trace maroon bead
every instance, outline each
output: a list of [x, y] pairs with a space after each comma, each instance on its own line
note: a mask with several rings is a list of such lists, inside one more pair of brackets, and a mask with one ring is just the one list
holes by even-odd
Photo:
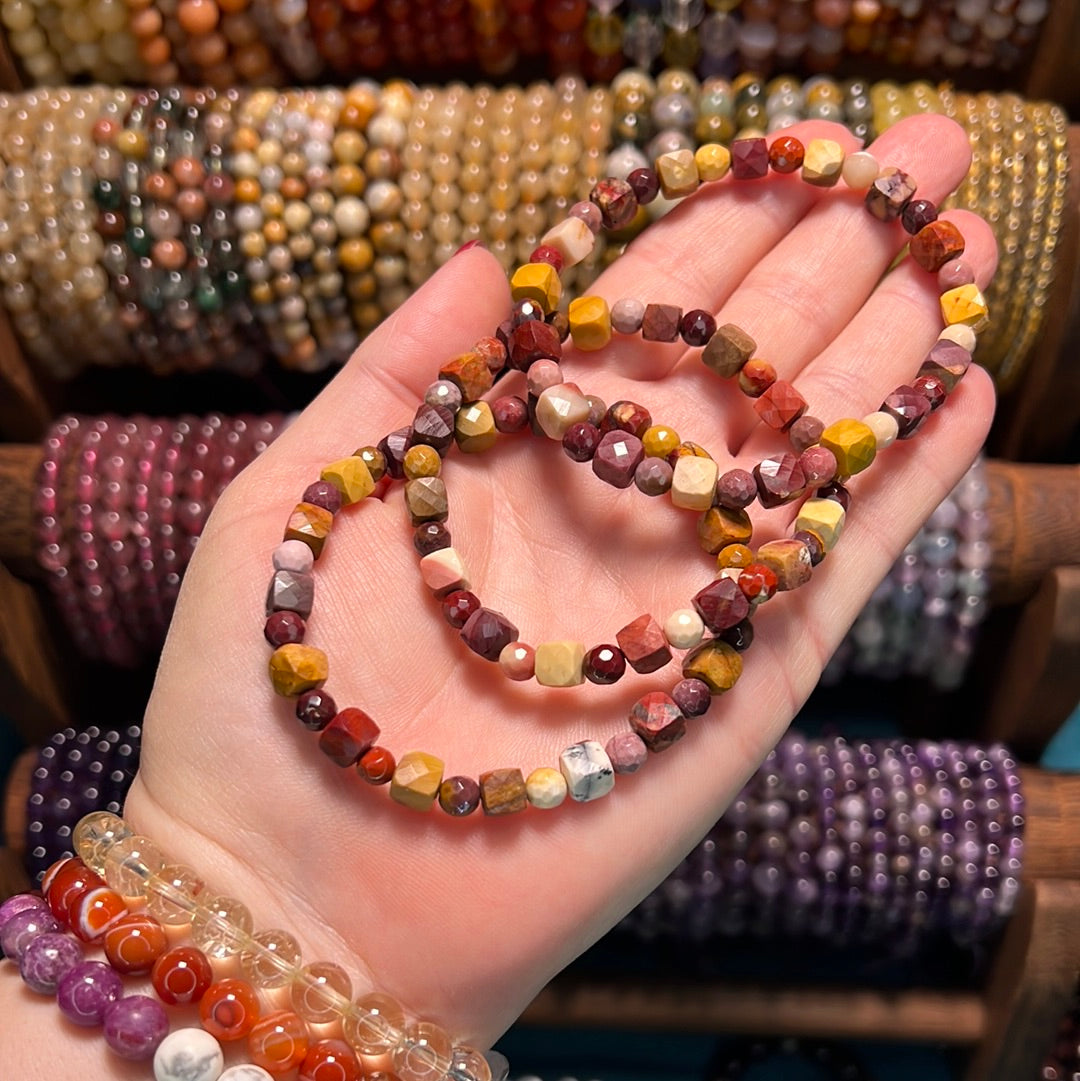
[[710, 313], [701, 309], [694, 309], [685, 313], [682, 317], [679, 324], [679, 332], [682, 338], [690, 347], [702, 347], [706, 345], [716, 331], [716, 320]]
[[528, 423], [528, 412], [526, 402], [518, 396], [504, 396], [495, 400], [492, 404], [492, 412], [497, 430], [504, 433], [515, 433], [525, 428]]
[[466, 645], [477, 654], [490, 661], [496, 662], [503, 648], [510, 643], [519, 639], [518, 629], [504, 615], [484, 607], [479, 607], [468, 619], [461, 631], [461, 636]]
[[789, 439], [796, 452], [800, 454], [811, 446], [818, 444], [825, 427], [824, 422], [813, 416], [803, 415], [794, 422], [788, 432]]
[[793, 534], [793, 539], [800, 541], [807, 547], [810, 553], [811, 565], [816, 566], [820, 564], [824, 558], [826, 553], [823, 545], [820, 539], [813, 532], [799, 530]]
[[645, 308], [641, 326], [641, 335], [644, 340], [664, 342], [673, 342], [677, 340], [683, 311], [678, 306], [658, 303], [648, 303]]
[[628, 432], [640, 438], [652, 424], [652, 418], [650, 412], [643, 406], [628, 400], [619, 400], [609, 407], [600, 426], [601, 432], [621, 431]]
[[836, 475], [837, 463], [835, 454], [826, 447], [814, 446], [803, 451], [799, 458], [799, 465], [803, 472], [807, 487], [817, 488], [832, 481]]
[[773, 508], [798, 498], [805, 491], [806, 481], [798, 459], [794, 454], [786, 453], [766, 458], [754, 468], [753, 472], [758, 486], [758, 497], [763, 507]]
[[562, 254], [556, 249], [548, 245], [540, 245], [531, 252], [529, 260], [530, 263], [544, 263], [553, 267], [557, 273], [562, 271], [564, 264], [564, 260]]
[[604, 417], [607, 411], [607, 407], [604, 400], [594, 395], [586, 395], [586, 400], [589, 406], [589, 413], [586, 419], [591, 424], [599, 428], [602, 427]]
[[711, 706], [712, 697], [708, 687], [703, 681], [695, 678], [688, 678], [680, 681], [672, 688], [671, 697], [685, 717], [695, 717], [704, 715]]
[[850, 504], [851, 498], [849, 490], [842, 484], [838, 482], [833, 482], [818, 489], [815, 495], [819, 498], [825, 498], [832, 499], [840, 504], [846, 513], [850, 508]]
[[314, 578], [312, 574], [285, 570], [279, 570], [274, 572], [268, 587], [265, 609], [267, 616], [276, 611], [290, 611], [295, 612], [305, 619], [310, 616], [314, 600]]
[[750, 619], [746, 618], [738, 623], [723, 630], [719, 635], [720, 640], [729, 645], [738, 652], [745, 652], [752, 644], [754, 637], [754, 630]]
[[789, 383], [783, 380], [776, 380], [754, 401], [754, 408], [763, 422], [772, 429], [779, 431], [786, 431], [807, 410], [807, 403], [800, 393]]
[[523, 299], [513, 303], [511, 314], [511, 322], [516, 327], [530, 321], [544, 321], [545, 315], [544, 309], [535, 301], [531, 299]]
[[930, 201], [923, 198], [909, 200], [903, 210], [900, 217], [902, 226], [907, 233], [914, 235], [927, 225], [937, 220], [938, 214], [936, 206]]
[[646, 457], [637, 466], [634, 476], [634, 482], [637, 488], [646, 495], [652, 497], [662, 495], [671, 490], [674, 469], [665, 459], [653, 457]]
[[766, 139], [759, 137], [732, 140], [730, 144], [731, 160], [731, 174], [735, 179], [742, 180], [763, 178], [767, 175], [769, 167], [769, 153]]
[[297, 700], [296, 709], [296, 714], [301, 723], [307, 728], [314, 731], [321, 731], [326, 727], [337, 713], [337, 707], [332, 697], [323, 690], [310, 690], [300, 695]]
[[561, 359], [562, 351], [558, 330], [546, 322], [531, 319], [519, 325], [511, 332], [508, 343], [508, 363], [511, 368], [524, 371], [537, 359]]
[[960, 345], [945, 339], [939, 339], [930, 350], [919, 369], [918, 375], [932, 375], [941, 379], [947, 393], [951, 393], [966, 372], [972, 361], [972, 354]]
[[339, 766], [346, 767], [356, 764], [360, 757], [373, 746], [380, 732], [379, 728], [372, 718], [362, 710], [354, 707], [347, 707], [336, 714], [329, 724], [322, 731], [319, 738], [319, 748]]
[[411, 445], [420, 444], [430, 446], [443, 456], [453, 443], [454, 433], [454, 415], [446, 406], [432, 405], [425, 402], [418, 407], [412, 425]]
[[714, 580], [696, 594], [692, 599], [692, 604], [708, 628], [716, 634], [744, 620], [749, 612], [749, 601], [734, 579], [727, 577], [721, 577]]
[[718, 479], [716, 489], [716, 498], [719, 505], [731, 509], [742, 509], [750, 505], [758, 495], [757, 481], [749, 471], [739, 468], [734, 468], [723, 473]]
[[573, 460], [579, 462], [591, 461], [601, 440], [601, 434], [598, 428], [586, 422], [581, 422], [573, 425], [565, 431], [562, 441], [563, 451]]
[[941, 266], [937, 273], [937, 285], [942, 292], [964, 285], [974, 283], [975, 277], [973, 268], [960, 258], [954, 258]]
[[947, 393], [944, 381], [938, 375], [926, 374], [917, 377], [912, 384], [913, 388], [924, 395], [930, 404], [931, 412], [937, 409], [946, 401]]
[[566, 341], [570, 333], [570, 326], [568, 314], [559, 308], [547, 315], [544, 321], [555, 330], [561, 343]]
[[377, 449], [384, 455], [388, 474], [395, 479], [402, 479], [404, 475], [403, 458], [410, 445], [411, 428], [405, 427], [396, 430], [383, 437], [377, 445]]
[[672, 656], [669, 644], [661, 627], [651, 615], [644, 614], [628, 624], [616, 633], [618, 645], [627, 663], [639, 674], [648, 674], [664, 666], [670, 661]]
[[631, 729], [639, 736], [650, 750], [657, 752], [665, 750], [686, 734], [685, 718], [672, 698], [661, 692], [650, 692], [642, 697], [630, 710], [629, 719]]
[[480, 599], [472, 592], [465, 590], [455, 590], [446, 596], [441, 603], [444, 617], [450, 625], [458, 629], [462, 628], [473, 613], [481, 607]]
[[303, 618], [297, 613], [293, 611], [278, 611], [270, 615], [264, 627], [264, 635], [267, 641], [275, 648], [287, 644], [302, 642], [306, 628]]
[[592, 467], [595, 474], [602, 480], [616, 488], [627, 488], [632, 484], [636, 468], [644, 457], [644, 452], [641, 440], [631, 433], [623, 431], [609, 431], [601, 437], [592, 460]]
[[460, 775], [447, 778], [440, 785], [438, 797], [441, 810], [454, 817], [463, 817], [476, 811], [480, 804], [480, 787], [474, 779]]
[[637, 211], [638, 203], [633, 187], [625, 180], [609, 177], [598, 180], [589, 195], [590, 201], [600, 210], [604, 226], [612, 231], [625, 227], [632, 221]]
[[627, 182], [632, 189], [639, 204], [646, 205], [655, 200], [660, 190], [660, 183], [658, 174], [651, 168], [643, 167], [632, 170], [627, 177]]
[[335, 515], [340, 509], [342, 504], [341, 493], [338, 488], [328, 482], [320, 480], [309, 485], [305, 490], [302, 497], [302, 501], [316, 505]]
[[899, 428], [898, 439], [906, 439], [912, 437], [918, 430], [930, 412], [930, 404], [926, 397], [910, 386], [904, 385], [899, 387], [886, 398], [880, 408], [891, 415], [897, 420]]
[[626, 659], [617, 646], [605, 644], [594, 647], [586, 653], [583, 666], [584, 675], [590, 682], [600, 685], [610, 685], [622, 678], [626, 668]]
[[427, 555], [451, 546], [452, 542], [450, 531], [443, 522], [428, 522], [420, 525], [415, 529], [413, 540], [414, 547], [421, 556]]

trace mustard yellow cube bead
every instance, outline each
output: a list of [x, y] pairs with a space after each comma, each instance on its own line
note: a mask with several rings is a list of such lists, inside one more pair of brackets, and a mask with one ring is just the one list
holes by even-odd
[[437, 451], [428, 445], [419, 444], [408, 449], [404, 455], [403, 464], [403, 471], [407, 480], [417, 479], [423, 477], [437, 477], [441, 471], [441, 459]]
[[723, 145], [716, 143], [706, 143], [698, 148], [694, 156], [700, 181], [705, 182], [720, 180], [730, 171], [731, 159], [730, 151]]
[[510, 281], [513, 300], [533, 300], [547, 313], [554, 311], [558, 306], [561, 294], [561, 283], [555, 268], [545, 263], [527, 263], [517, 268]]
[[687, 148], [660, 155], [655, 162], [655, 170], [658, 176], [662, 193], [668, 199], [682, 198], [696, 191], [699, 184], [699, 176], [694, 153]]
[[671, 490], [671, 499], [674, 506], [691, 510], [706, 511], [713, 505], [719, 468], [714, 459], [689, 455], [677, 457], [674, 467]]
[[328, 678], [328, 660], [324, 652], [316, 648], [299, 643], [290, 643], [279, 647], [272, 653], [269, 663], [269, 672], [274, 692], [285, 697], [295, 696], [321, 685]]
[[318, 559], [332, 527], [333, 519], [331, 512], [315, 504], [301, 502], [296, 505], [288, 520], [283, 536], [283, 540], [300, 540], [307, 544], [312, 550], [314, 557]]
[[653, 457], [666, 458], [679, 447], [681, 441], [679, 435], [672, 429], [663, 425], [653, 425], [646, 429], [641, 438], [644, 451], [647, 457]]
[[842, 476], [851, 476], [864, 470], [874, 461], [877, 449], [877, 441], [874, 431], [866, 424], [858, 420], [847, 418], [835, 422], [824, 430], [819, 441], [820, 445], [832, 451], [837, 461], [837, 475]]
[[699, 679], [706, 683], [712, 695], [718, 695], [732, 688], [741, 675], [743, 664], [741, 655], [730, 645], [715, 638], [710, 638], [687, 654], [682, 664], [682, 676], [687, 679]]
[[610, 342], [612, 335], [611, 313], [606, 300], [598, 296], [584, 296], [571, 301], [568, 308], [568, 317], [571, 337], [575, 346], [584, 351], [594, 351], [603, 348]]
[[535, 655], [535, 680], [543, 686], [558, 687], [566, 687], [580, 685], [584, 680], [584, 659], [586, 651], [584, 643], [572, 641], [554, 641], [537, 644]]
[[356, 503], [364, 499], [374, 490], [375, 484], [367, 465], [361, 457], [351, 456], [325, 466], [320, 473], [320, 479], [334, 485], [341, 493], [343, 503], [347, 505]]
[[422, 812], [430, 809], [438, 793], [445, 765], [439, 758], [425, 752], [413, 751], [405, 754], [399, 759], [390, 784], [390, 795], [393, 800], [411, 809]]
[[485, 400], [464, 404], [455, 416], [454, 438], [460, 450], [464, 453], [479, 453], [488, 449], [494, 445], [498, 434], [491, 406]]
[[845, 154], [840, 144], [832, 140], [818, 138], [811, 140], [806, 144], [802, 172], [803, 181], [814, 186], [829, 187], [834, 186], [840, 179]]
[[982, 329], [989, 320], [988, 308], [984, 296], [975, 284], [971, 283], [948, 290], [940, 296], [941, 312], [946, 325], [962, 324], [976, 331]]
[[845, 520], [846, 512], [839, 502], [831, 499], [819, 498], [811, 498], [805, 501], [796, 520], [795, 529], [814, 533], [820, 538], [826, 551], [830, 551], [835, 545], [841, 534]]

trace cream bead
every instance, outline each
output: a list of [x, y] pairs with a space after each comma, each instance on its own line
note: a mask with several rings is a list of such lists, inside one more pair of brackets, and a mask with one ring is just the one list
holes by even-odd
[[565, 267], [573, 266], [585, 259], [594, 250], [596, 237], [582, 218], [568, 217], [559, 222], [542, 236], [540, 243], [553, 248], [562, 255]]
[[697, 612], [691, 609], [680, 609], [673, 612], [668, 616], [663, 625], [664, 634], [671, 646], [677, 649], [689, 649], [699, 644], [704, 634], [704, 624]]
[[671, 491], [671, 498], [674, 506], [686, 509], [702, 511], [707, 510], [713, 503], [719, 469], [714, 459], [687, 455], [678, 458], [674, 468]]
[[939, 335], [939, 339], [951, 341], [959, 345], [970, 352], [974, 352], [977, 344], [977, 336], [975, 331], [972, 327], [962, 323], [956, 323], [945, 327]]
[[889, 413], [877, 411], [862, 418], [862, 423], [866, 424], [874, 434], [878, 451], [891, 445], [897, 439], [899, 427], [897, 420]]
[[848, 187], [858, 190], [868, 189], [880, 173], [880, 166], [876, 158], [866, 151], [859, 151], [846, 156], [841, 171], [842, 178]]
[[562, 804], [568, 793], [567, 781], [560, 771], [550, 767], [540, 767], [532, 771], [526, 779], [526, 795], [530, 804], [539, 809], [552, 809]]
[[842, 506], [834, 500], [814, 497], [805, 501], [796, 520], [795, 529], [799, 531], [809, 531], [821, 538], [826, 551], [830, 551], [835, 545], [841, 535], [846, 515]]
[[534, 661], [534, 672], [536, 681], [543, 686], [558, 687], [577, 686], [584, 682], [584, 661], [586, 650], [583, 643], [568, 640], [539, 643], [536, 647]]

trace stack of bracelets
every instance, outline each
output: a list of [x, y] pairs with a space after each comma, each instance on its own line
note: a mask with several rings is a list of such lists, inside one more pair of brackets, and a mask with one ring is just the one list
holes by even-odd
[[831, 71], [846, 58], [928, 70], [1013, 70], [1030, 55], [1049, 7], [1049, 0], [990, 5], [987, 0], [962, 3], [899, 5], [882, 0], [708, 0], [671, 0], [660, 4], [643, 0], [451, 0], [443, 3], [310, 0], [101, 0], [95, 3], [62, 4], [57, 0], [5, 0], [1, 15], [9, 46], [31, 82], [46, 85], [81, 77], [106, 83], [185, 83], [223, 88], [237, 83], [277, 85], [285, 79], [337, 81], [394, 70], [437, 72], [444, 79], [478, 70], [491, 77], [506, 78], [521, 68], [554, 73], [581, 72], [594, 81], [608, 81], [628, 63], [648, 69], [658, 63], [694, 69], [702, 76], [727, 75], [746, 67], [769, 71], [780, 65]]
[[[174, 863], [151, 840], [135, 834], [114, 814], [100, 810], [81, 819], [73, 834], [77, 855], [53, 863], [42, 880], [42, 896], [21, 893], [0, 904], [0, 946], [32, 992], [54, 998], [62, 1014], [75, 1025], [102, 1029], [106, 1045], [123, 1059], [153, 1059], [155, 1081], [256, 1081], [297, 1070], [302, 1081], [356, 1080], [370, 1075], [362, 1059], [383, 1058], [401, 1081], [503, 1081], [509, 1069], [503, 1056], [454, 1045], [446, 1031], [432, 1022], [408, 1017], [403, 1006], [385, 992], [369, 991], [353, 997], [351, 976], [335, 962], [303, 962], [297, 938], [284, 929], [255, 930], [252, 915], [241, 901], [215, 892], [192, 868]], [[197, 1006], [201, 1027], [172, 1030], [168, 1007]], [[225, 1068], [221, 1044], [245, 1041], [250, 1063]], [[154, 994], [125, 994], [124, 978], [149, 975]], [[86, 960], [86, 947], [103, 950], [105, 960]], [[238, 963], [243, 976], [221, 974]], [[340, 1036], [326, 1039], [327, 1026], [335, 1026]], [[177, 944], [185, 928], [189, 942]], [[289, 1008], [279, 1007], [284, 992]]]
[[[1017, 380], [1042, 324], [1066, 202], [1066, 120], [1061, 109], [1008, 96], [972, 95], [927, 85], [741, 76], [730, 82], [672, 70], [654, 77], [626, 70], [607, 89], [570, 77], [526, 87], [418, 88], [402, 82], [356, 84], [344, 90], [129, 91], [105, 88], [43, 91], [0, 97], [0, 155], [7, 170], [0, 192], [0, 280], [4, 305], [27, 357], [50, 378], [69, 379], [87, 365], [141, 364], [160, 374], [214, 367], [250, 376], [270, 356], [284, 367], [311, 372], [344, 362], [358, 341], [464, 243], [481, 240], [508, 270], [528, 258], [543, 236], [604, 174], [622, 178], [662, 154], [782, 129], [800, 118], [838, 119], [867, 139], [910, 112], [945, 112], [967, 128], [974, 153], [972, 172], [951, 202], [978, 211], [995, 229], [1002, 263], [987, 296], [998, 315], [979, 356], [1003, 389]], [[635, 231], [670, 204], [659, 198], [593, 247], [567, 274], [565, 297], [580, 295]]]

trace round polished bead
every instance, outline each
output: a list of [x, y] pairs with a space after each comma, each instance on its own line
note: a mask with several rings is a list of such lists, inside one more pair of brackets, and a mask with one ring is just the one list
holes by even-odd
[[276, 647], [291, 643], [302, 642], [306, 631], [306, 624], [298, 612], [283, 610], [272, 613], [268, 618], [264, 627], [264, 636], [269, 644]]
[[361, 1081], [363, 1075], [356, 1055], [345, 1041], [336, 1039], [325, 1039], [312, 1044], [299, 1068], [298, 1081]]
[[625, 179], [632, 189], [637, 200], [640, 205], [647, 205], [655, 200], [660, 190], [660, 182], [659, 177], [655, 170], [645, 167], [633, 168]]
[[165, 859], [156, 845], [146, 837], [130, 835], [120, 839], [110, 848], [105, 857], [104, 876], [109, 886], [123, 896], [133, 897], [146, 896], [146, 878], [148, 873], [158, 873], [165, 865]]
[[927, 225], [937, 220], [938, 215], [936, 206], [929, 200], [922, 198], [917, 198], [909, 201], [901, 213], [901, 223], [905, 231], [910, 234], [916, 234]]
[[254, 947], [245, 948], [240, 954], [240, 963], [245, 977], [255, 988], [273, 988], [285, 986], [290, 982], [301, 961], [301, 950], [295, 938], [288, 932], [276, 929], [259, 930], [251, 936]]
[[418, 526], [414, 532], [414, 547], [421, 556], [428, 555], [451, 546], [452, 541], [449, 529], [441, 522], [427, 522]]
[[868, 152], [858, 151], [846, 156], [841, 169], [841, 175], [844, 182], [848, 187], [857, 190], [865, 190], [872, 184], [879, 174], [880, 166], [876, 158]]
[[621, 679], [626, 669], [625, 656], [617, 646], [604, 644], [594, 647], [585, 654], [583, 665], [584, 675], [590, 682], [600, 685], [610, 685]]
[[213, 981], [213, 970], [206, 956], [198, 949], [188, 946], [178, 946], [168, 950], [157, 959], [151, 971], [151, 980], [158, 997], [168, 1005], [184, 1005], [199, 1002]]
[[818, 443], [825, 428], [825, 424], [818, 418], [804, 414], [795, 421], [788, 430], [788, 434], [791, 444], [797, 453], [801, 453], [810, 447]]
[[572, 460], [580, 462], [590, 461], [594, 457], [601, 438], [600, 430], [595, 426], [587, 422], [572, 424], [562, 436], [562, 446], [564, 451]]
[[405, 479], [412, 480], [424, 477], [437, 477], [441, 471], [441, 459], [438, 453], [434, 448], [421, 444], [408, 448], [403, 459], [403, 468]]
[[704, 633], [704, 624], [700, 616], [691, 608], [675, 610], [668, 616], [663, 625], [664, 634], [671, 646], [677, 649], [691, 649], [699, 643]]
[[71, 968], [60, 979], [57, 988], [57, 1005], [66, 1018], [81, 1026], [94, 1027], [101, 1024], [107, 1007], [122, 996], [123, 990], [122, 978], [107, 964], [97, 961], [81, 961]]
[[476, 595], [466, 590], [456, 590], [447, 595], [442, 602], [442, 608], [444, 617], [451, 626], [458, 629], [463, 627], [471, 615], [481, 607], [481, 602]]
[[452, 1043], [449, 1036], [440, 1026], [424, 1021], [413, 1021], [405, 1024], [400, 1041], [390, 1054], [393, 1068], [401, 1081], [438, 1081], [449, 1069], [452, 1052]]
[[525, 428], [528, 423], [528, 408], [526, 402], [519, 397], [507, 395], [496, 399], [492, 404], [492, 412], [497, 430], [504, 433], [512, 433], [520, 431]]
[[532, 679], [535, 673], [535, 648], [519, 641], [514, 641], [507, 644], [499, 654], [498, 662], [502, 670], [507, 677], [516, 681], [524, 681]]
[[47, 932], [37, 936], [28, 943], [18, 964], [21, 977], [30, 989], [38, 994], [55, 995], [60, 980], [64, 975], [83, 960], [83, 952], [77, 940], [70, 935], [58, 932]]
[[743, 652], [750, 648], [754, 637], [754, 631], [751, 621], [747, 618], [734, 625], [723, 630], [718, 637], [737, 652]]
[[932, 412], [944, 404], [947, 395], [947, 390], [943, 381], [936, 376], [929, 374], [918, 376], [912, 383], [913, 388], [924, 395], [930, 404]]
[[248, 1051], [253, 1062], [275, 1075], [285, 1073], [298, 1067], [307, 1054], [309, 1043], [307, 1027], [303, 1019], [291, 1011], [280, 1010], [258, 1019], [247, 1036]]
[[234, 978], [226, 978], [210, 984], [199, 1000], [199, 1012], [202, 1025], [212, 1035], [220, 1041], [227, 1042], [243, 1038], [251, 1031], [260, 1015], [259, 1001], [253, 987], [246, 981]]
[[671, 490], [674, 477], [674, 470], [670, 463], [662, 458], [652, 457], [645, 457], [638, 464], [634, 472], [634, 484], [643, 494], [653, 497], [665, 494]]
[[145, 995], [132, 995], [118, 999], [105, 1008], [103, 1019], [105, 1041], [112, 1050], [123, 1058], [138, 1061], [151, 1058], [169, 1031], [169, 1022], [167, 1014], [159, 1002]]
[[612, 305], [610, 315], [613, 330], [621, 334], [634, 334], [640, 331], [645, 312], [645, 303], [635, 298], [622, 298]]
[[88, 868], [82, 860], [75, 857], [59, 861], [50, 867], [42, 883], [42, 887], [49, 909], [57, 919], [70, 925], [71, 921], [71, 902], [86, 890], [94, 886], [103, 886], [105, 881]]
[[701, 680], [693, 678], [680, 680], [672, 689], [671, 696], [682, 713], [687, 717], [695, 717], [700, 716], [707, 712], [711, 704], [712, 697], [707, 684]]
[[379, 992], [372, 992], [358, 997], [345, 1015], [342, 1026], [343, 1034], [349, 1045], [359, 1054], [374, 1056], [385, 1054], [392, 1050], [397, 1044], [405, 1024], [404, 1010], [400, 1004], [389, 995]]
[[303, 967], [294, 980], [291, 989], [291, 1000], [293, 1008], [306, 1021], [316, 1024], [330, 1023], [338, 1016], [338, 1005], [340, 1001], [349, 999], [351, 992], [351, 981], [344, 969], [334, 963], [319, 961]]
[[114, 969], [123, 974], [144, 974], [150, 972], [155, 962], [166, 950], [168, 942], [163, 926], [159, 921], [144, 913], [130, 913], [115, 923], [106, 931], [103, 944], [106, 957]]
[[221, 895], [205, 896], [201, 896], [192, 917], [191, 938], [194, 945], [211, 957], [222, 958], [235, 954], [242, 948], [244, 937], [250, 933], [253, 927], [253, 919], [247, 907], [237, 899]]
[[706, 345], [716, 331], [716, 321], [712, 314], [702, 309], [694, 309], [684, 313], [679, 324], [679, 332], [684, 342], [691, 347], [702, 347]]
[[205, 890], [205, 883], [194, 870], [184, 865], [172, 864], [159, 871], [147, 899], [147, 913], [165, 925], [185, 925], [189, 923], [197, 900]]
[[331, 696], [321, 689], [317, 689], [304, 692], [297, 698], [296, 713], [298, 719], [305, 728], [314, 731], [322, 731], [338, 712], [335, 702]]
[[47, 912], [49, 907], [46, 901], [41, 897], [34, 894], [23, 893], [13, 895], [0, 903], [0, 935], [8, 921], [17, 914], [28, 911]]
[[564, 382], [560, 365], [555, 361], [548, 358], [542, 358], [533, 362], [529, 367], [526, 374], [527, 388], [530, 395], [537, 397], [545, 390]]
[[439, 788], [438, 799], [441, 809], [452, 817], [464, 817], [476, 811], [480, 804], [480, 789], [478, 784], [473, 778], [462, 776], [453, 776], [443, 780]]
[[71, 930], [84, 942], [101, 942], [109, 928], [129, 913], [123, 897], [115, 890], [103, 886], [89, 887], [72, 899], [69, 912]]
[[332, 514], [336, 514], [341, 509], [342, 503], [341, 491], [334, 485], [326, 481], [320, 480], [312, 483], [303, 491], [302, 502], [310, 503], [323, 508]]
[[581, 218], [594, 234], [598, 234], [603, 225], [603, 217], [599, 208], [594, 203], [586, 201], [580, 201], [571, 205], [567, 212], [568, 216]]
[[757, 495], [757, 483], [751, 472], [743, 469], [737, 468], [726, 471], [718, 478], [716, 486], [716, 500], [719, 505], [731, 509], [743, 509], [753, 502]]
[[550, 245], [545, 244], [537, 246], [530, 254], [528, 262], [539, 263], [544, 263], [553, 267], [557, 273], [561, 273], [564, 265], [564, 257], [558, 249]]
[[387, 473], [387, 462], [384, 453], [375, 446], [367, 445], [356, 450], [355, 455], [361, 459], [367, 466], [373, 481], [378, 482]]
[[224, 1065], [224, 1056], [219, 1042], [207, 1032], [199, 1028], [181, 1028], [168, 1034], [155, 1050], [153, 1064], [155, 1081], [217, 1081]]
[[895, 417], [885, 412], [877, 411], [862, 418], [862, 423], [866, 424], [874, 434], [878, 450], [883, 449], [891, 445], [898, 437], [899, 427]]
[[447, 379], [441, 379], [432, 383], [426, 390], [424, 396], [425, 403], [434, 406], [441, 406], [455, 413], [460, 409], [463, 399], [461, 390], [456, 384]]
[[314, 555], [309, 545], [299, 540], [289, 540], [281, 543], [274, 551], [272, 559], [274, 570], [283, 570], [298, 574], [306, 574], [311, 573], [314, 561]]
[[964, 285], [973, 284], [975, 280], [974, 270], [968, 263], [956, 257], [942, 265], [937, 272], [937, 287], [944, 292]]
[[393, 754], [387, 748], [377, 745], [370, 748], [359, 759], [356, 766], [358, 774], [369, 784], [380, 785], [388, 783], [392, 780], [396, 765], [396, 760]]

